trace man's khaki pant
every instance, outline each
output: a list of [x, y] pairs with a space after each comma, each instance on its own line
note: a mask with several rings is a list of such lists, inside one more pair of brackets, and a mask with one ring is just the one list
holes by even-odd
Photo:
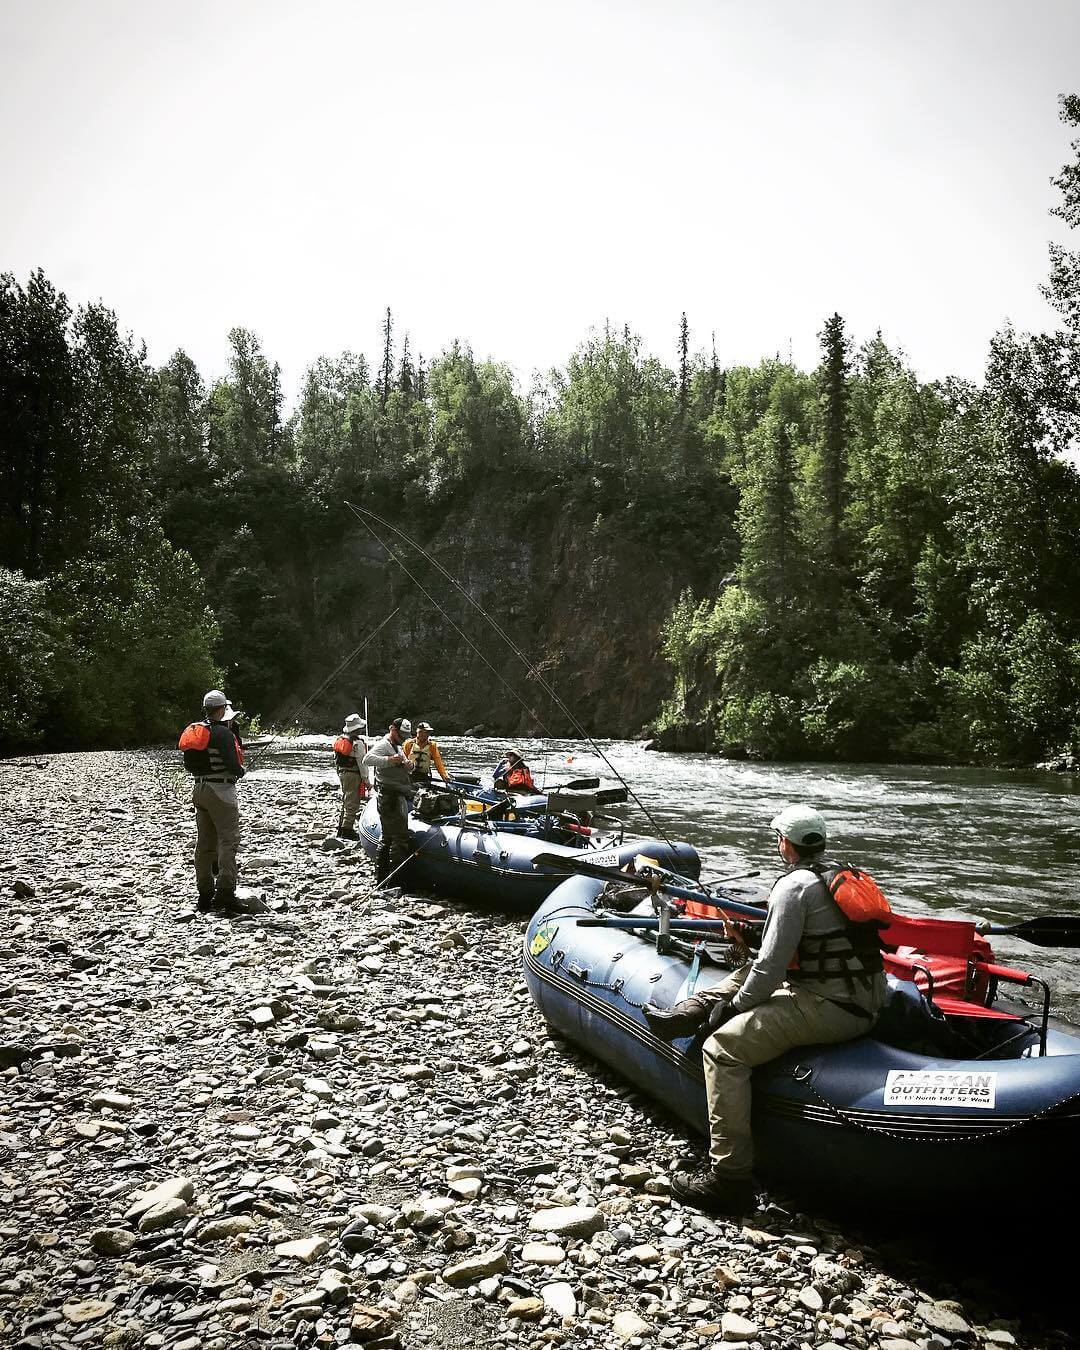
[[[790, 1049], [804, 1045], [837, 1043], [854, 1038], [870, 1030], [884, 999], [883, 978], [868, 991], [857, 985], [855, 993], [846, 992], [838, 996], [865, 1007], [871, 1016], [859, 1016], [812, 992], [803, 984], [782, 985], [765, 1003], [733, 1017], [705, 1041], [702, 1049], [709, 1116], [711, 1163], [715, 1169], [737, 1176], [749, 1176], [754, 1161], [751, 1128], [751, 1069], [775, 1058]], [[748, 965], [702, 996], [733, 997], [751, 969]]]
[[193, 788], [193, 802], [196, 817], [197, 839], [194, 857], [196, 880], [200, 894], [212, 893], [214, 886], [214, 865], [217, 864], [217, 883], [219, 888], [234, 890], [237, 882], [237, 866], [236, 857], [240, 836], [237, 790], [235, 784], [196, 782]]
[[339, 828], [353, 828], [362, 800], [366, 798], [368, 785], [359, 771], [338, 770], [338, 775], [342, 790], [342, 803], [339, 821]]

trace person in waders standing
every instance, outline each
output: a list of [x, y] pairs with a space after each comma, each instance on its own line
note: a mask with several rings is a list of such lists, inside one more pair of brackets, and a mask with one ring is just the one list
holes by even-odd
[[672, 1194], [682, 1202], [718, 1213], [741, 1215], [757, 1203], [752, 1175], [751, 1070], [800, 1045], [840, 1043], [870, 1031], [885, 1001], [886, 985], [878, 933], [889, 919], [889, 904], [868, 874], [824, 860], [827, 833], [824, 818], [813, 808], [790, 805], [770, 822], [786, 869], [771, 890], [760, 949], [755, 959], [720, 984], [667, 1010], [646, 1004], [643, 1015], [656, 1036], [666, 1042], [693, 1035], [701, 1038], [709, 1121], [709, 1164], [700, 1171], [675, 1173]]
[[356, 816], [368, 794], [367, 770], [362, 766], [369, 747], [362, 733], [366, 728], [366, 721], [355, 712], [346, 717], [341, 733], [333, 743], [335, 765], [342, 791], [342, 798], [337, 833], [339, 837], [354, 840], [358, 839], [355, 827]]
[[203, 701], [204, 719], [187, 726], [179, 739], [179, 748], [183, 753], [185, 769], [194, 777], [192, 803], [195, 811], [197, 834], [194, 861], [199, 910], [236, 910], [237, 854], [240, 838], [240, 826], [236, 783], [244, 776], [242, 743], [234, 727], [235, 712], [222, 690], [207, 691]]
[[407, 859], [412, 850], [408, 830], [408, 818], [415, 791], [410, 775], [410, 762], [403, 750], [404, 741], [413, 731], [407, 718], [397, 718], [391, 723], [386, 736], [377, 741], [363, 757], [362, 765], [375, 768], [377, 804], [381, 829], [381, 838], [375, 861], [376, 882], [380, 883]]
[[438, 745], [429, 735], [433, 730], [432, 725], [424, 721], [417, 722], [415, 737], [405, 740], [402, 751], [410, 760], [410, 775], [413, 782], [419, 786], [430, 786], [432, 779], [432, 769], [438, 772], [444, 783], [449, 783], [449, 776], [445, 768]]

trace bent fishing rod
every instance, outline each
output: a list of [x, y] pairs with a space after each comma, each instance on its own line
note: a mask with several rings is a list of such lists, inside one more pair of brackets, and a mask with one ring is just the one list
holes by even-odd
[[[367, 523], [367, 517], [417, 551], [447, 581], [453, 586], [501, 638], [566, 718], [579, 737], [586, 741], [628, 793], [655, 831], [673, 849], [672, 841], [611, 761], [540, 672], [539, 668], [459, 582], [420, 544], [377, 514], [346, 501], [346, 505], [414, 582], [419, 585], [390, 547]], [[478, 655], [478, 650], [446, 612], [424, 588], [420, 587], [424, 594]], [[510, 689], [519, 703], [532, 715], [550, 737], [551, 732], [534, 712]], [[491, 663], [482, 657], [489, 669], [498, 675]], [[499, 676], [500, 682], [509, 690], [509, 685]]]
[[[315, 691], [293, 714], [286, 722], [286, 726], [290, 726], [297, 722], [304, 712], [314, 703], [330, 684], [337, 677], [350, 665], [399, 611], [399, 605], [369, 634], [362, 641], [339, 665]], [[281, 733], [276, 733], [264, 744], [256, 748], [247, 767], [252, 768], [258, 757], [281, 738]]]

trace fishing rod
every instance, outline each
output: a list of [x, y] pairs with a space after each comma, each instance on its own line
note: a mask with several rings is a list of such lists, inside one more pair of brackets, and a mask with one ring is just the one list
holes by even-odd
[[[586, 741], [628, 793], [658, 835], [673, 849], [672, 841], [611, 761], [562, 700], [540, 672], [539, 668], [455, 578], [421, 545], [377, 514], [346, 501], [346, 505], [375, 538], [411, 577], [388, 544], [375, 533], [364, 517], [369, 518], [415, 549], [459, 592], [522, 662], [531, 676], [549, 696], [580, 737]], [[427, 597], [476, 652], [476, 647], [425, 589]], [[514, 690], [509, 691], [550, 736], [550, 732], [534, 710], [528, 708]], [[499, 676], [500, 682], [509, 690], [509, 685]], [[491, 670], [498, 675], [493, 666], [483, 658]]]
[[[499, 681], [506, 690], [549, 736], [554, 736], [536, 710], [528, 705], [505, 679], [479, 648], [441, 606], [435, 598], [409, 570], [399, 556], [366, 522], [357, 508], [346, 502], [347, 506], [353, 511], [375, 541], [381, 545], [415, 586], [444, 618]], [[406, 542], [410, 542], [406, 536], [402, 535]], [[421, 547], [421, 552], [428, 556]]]
[[[356, 658], [362, 651], [394, 617], [401, 610], [398, 605], [339, 665], [316, 690], [305, 703], [301, 705], [287, 721], [286, 725], [293, 725], [325, 690]], [[247, 767], [253, 767], [260, 754], [265, 753], [273, 743], [281, 739], [281, 733], [276, 733], [264, 744], [256, 748]]]

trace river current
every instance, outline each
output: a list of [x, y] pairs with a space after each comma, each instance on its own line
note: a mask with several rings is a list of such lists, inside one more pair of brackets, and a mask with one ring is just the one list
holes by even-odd
[[[1053, 913], [1080, 915], [1080, 780], [1048, 772], [874, 764], [752, 763], [705, 755], [656, 753], [633, 741], [601, 741], [602, 750], [639, 799], [650, 820], [633, 801], [614, 809], [633, 832], [689, 840], [702, 855], [702, 875], [715, 880], [760, 868], [759, 882], [765, 891], [780, 869], [769, 821], [786, 803], [810, 803], [825, 815], [830, 831], [829, 856], [867, 868], [901, 912], [985, 919], [1004, 924]], [[993, 941], [998, 957], [1050, 982], [1056, 1013], [1080, 1024], [1080, 962], [1074, 953], [1000, 936]], [[525, 753], [539, 787], [597, 775], [606, 787], [617, 782], [599, 755], [575, 741], [514, 741]], [[294, 748], [282, 741], [260, 762], [260, 771], [275, 775], [311, 774], [334, 782], [327, 750], [305, 742]], [[495, 739], [437, 737], [447, 768], [477, 771], [487, 780], [506, 743]]]

